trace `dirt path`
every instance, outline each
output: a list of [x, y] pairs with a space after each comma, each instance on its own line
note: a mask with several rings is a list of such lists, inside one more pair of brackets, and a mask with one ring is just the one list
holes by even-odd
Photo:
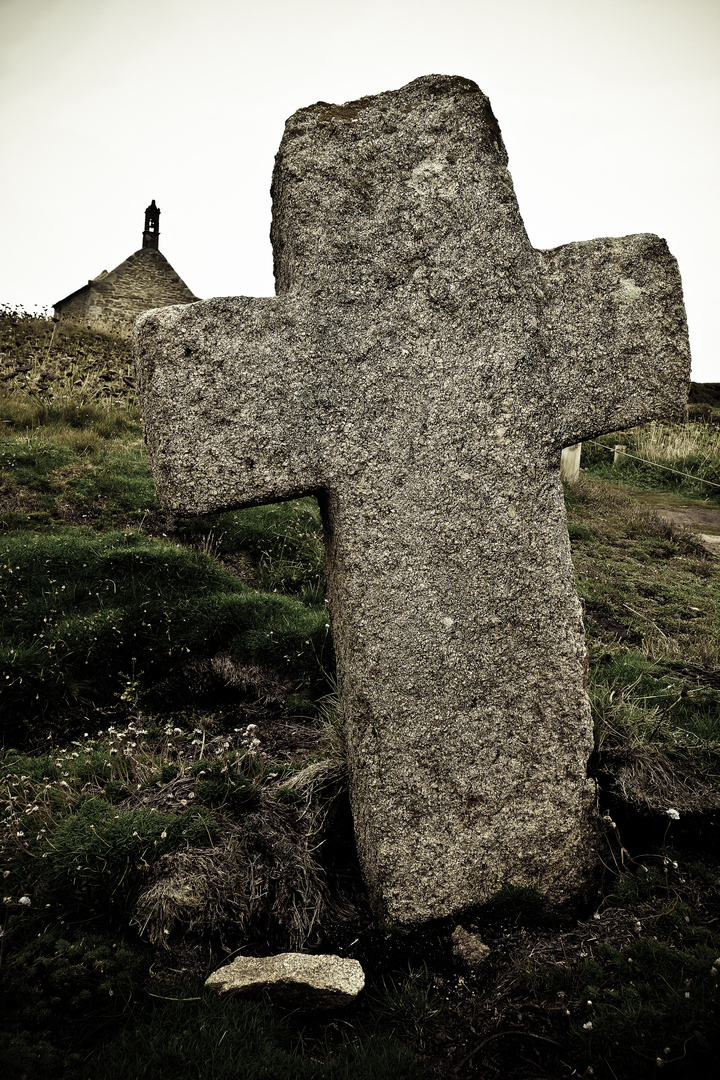
[[655, 511], [660, 518], [678, 527], [685, 527], [693, 531], [703, 543], [706, 548], [714, 554], [720, 555], [720, 509], [713, 509], [693, 506], [683, 507], [664, 507], [654, 506]]

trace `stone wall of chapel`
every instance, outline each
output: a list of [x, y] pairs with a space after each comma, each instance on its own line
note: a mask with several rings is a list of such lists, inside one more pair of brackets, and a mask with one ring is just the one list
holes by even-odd
[[140, 249], [107, 275], [91, 282], [74, 296], [56, 305], [56, 311], [62, 320], [127, 338], [131, 336], [134, 322], [138, 315], [151, 308], [191, 303], [198, 299], [184, 283], [159, 251], [151, 249]]

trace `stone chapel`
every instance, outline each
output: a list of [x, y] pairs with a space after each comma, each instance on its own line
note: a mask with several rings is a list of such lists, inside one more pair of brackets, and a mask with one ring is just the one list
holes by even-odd
[[54, 304], [55, 316], [62, 321], [128, 338], [132, 335], [133, 324], [139, 314], [149, 309], [172, 305], [193, 303], [198, 300], [159, 250], [159, 210], [154, 199], [146, 210], [142, 246], [112, 271], [103, 271], [80, 288]]

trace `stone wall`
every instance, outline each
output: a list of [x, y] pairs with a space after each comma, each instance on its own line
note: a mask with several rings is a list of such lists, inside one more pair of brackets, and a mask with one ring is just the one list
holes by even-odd
[[91, 281], [86, 286], [55, 304], [55, 312], [64, 321], [129, 338], [132, 334], [133, 323], [139, 314], [152, 308], [191, 303], [199, 299], [191, 292], [160, 251], [146, 248], [137, 251], [112, 271]]

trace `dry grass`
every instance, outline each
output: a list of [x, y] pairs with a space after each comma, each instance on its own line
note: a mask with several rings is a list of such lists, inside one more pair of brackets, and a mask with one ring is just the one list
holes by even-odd
[[692, 772], [675, 768], [666, 750], [646, 745], [624, 745], [621, 749], [605, 752], [602, 766], [612, 774], [614, 787], [626, 803], [660, 813], [666, 812], [668, 808], [673, 808], [682, 814], [694, 812], [707, 812], [720, 809], [720, 786], [702, 775], [702, 771]]
[[656, 463], [681, 463], [691, 458], [696, 458], [705, 463], [720, 460], [720, 429], [714, 426], [696, 423], [672, 424], [660, 421], [655, 421], [633, 430], [632, 435], [635, 448], [638, 455]]
[[99, 403], [127, 408], [136, 404], [135, 376], [131, 342], [125, 340], [84, 330], [68, 325], [62, 326], [48, 317], [38, 317], [0, 305], [0, 380], [11, 391], [44, 403]]
[[[342, 898], [329, 886], [327, 874], [318, 857], [324, 822], [329, 810], [327, 766], [324, 762], [305, 771], [306, 777], [295, 783], [293, 790], [308, 793], [302, 804], [279, 804], [270, 793], [263, 794], [260, 809], [224, 826], [222, 841], [212, 849], [175, 852], [158, 861], [153, 870], [153, 880], [137, 900], [134, 921], [153, 944], [170, 948], [177, 939], [196, 932], [205, 937], [219, 935], [222, 948], [232, 950], [253, 945], [267, 951], [302, 950], [319, 946], [323, 936], [343, 923], [357, 919], [357, 912], [347, 898]], [[323, 803], [316, 798], [324, 769]]]

